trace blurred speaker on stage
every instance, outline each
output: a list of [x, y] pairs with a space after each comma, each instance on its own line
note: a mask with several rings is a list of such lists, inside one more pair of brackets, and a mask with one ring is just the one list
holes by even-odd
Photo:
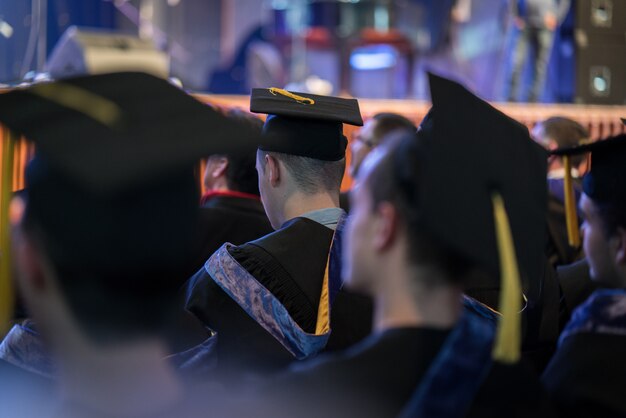
[[510, 0], [510, 13], [516, 33], [516, 39], [511, 53], [512, 67], [508, 80], [510, 87], [508, 101], [517, 101], [521, 99], [519, 93], [524, 66], [530, 53], [533, 60], [533, 67], [531, 81], [531, 89], [527, 98], [531, 103], [539, 100], [544, 87], [549, 59], [553, 44], [555, 31], [566, 16], [570, 6], [570, 0]]

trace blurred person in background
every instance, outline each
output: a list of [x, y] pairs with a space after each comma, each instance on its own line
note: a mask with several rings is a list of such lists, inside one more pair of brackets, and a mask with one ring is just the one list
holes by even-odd
[[[205, 192], [201, 199], [200, 223], [201, 239], [199, 246], [202, 250], [194, 267], [193, 274], [202, 263], [225, 242], [239, 245], [265, 235], [273, 231], [262, 204], [258, 187], [258, 175], [255, 167], [256, 159], [256, 151], [252, 149], [246, 153], [216, 154], [208, 156], [203, 178]], [[232, 109], [225, 113], [227, 117], [248, 125], [252, 129], [260, 135], [264, 123], [260, 118], [238, 109]]]
[[[211, 336], [191, 315], [190, 322], [180, 323], [175, 304], [176, 280], [194, 252], [199, 194], [193, 168], [201, 156], [213, 153], [228, 153], [248, 147], [257, 141], [250, 129], [230, 121], [164, 80], [140, 73], [116, 73], [81, 77], [4, 93], [0, 99], [0, 122], [37, 144], [37, 154], [27, 168], [25, 193], [11, 201], [10, 217], [16, 278], [27, 307], [55, 361], [57, 398], [50, 407], [30, 416], [162, 416], [185, 415], [200, 397], [191, 395], [196, 386], [166, 358], [171, 353], [186, 350]], [[22, 409], [42, 405], [25, 392], [6, 416], [28, 415]], [[55, 129], [42, 122], [54, 114]]]
[[346, 291], [338, 269], [341, 260], [340, 245], [345, 212], [339, 207], [339, 191], [345, 168], [345, 153], [347, 140], [343, 134], [343, 123], [361, 125], [362, 121], [357, 100], [324, 96], [299, 94], [280, 89], [253, 89], [250, 111], [269, 114], [263, 128], [263, 139], [275, 138], [275, 143], [262, 143], [257, 151], [256, 162], [262, 204], [275, 232], [241, 245], [224, 244], [190, 280], [186, 288], [186, 308], [216, 333], [215, 348], [218, 363], [212, 377], [223, 382], [239, 381], [243, 376], [274, 373], [296, 360], [312, 357], [322, 350], [335, 350], [349, 346], [368, 335], [371, 328], [371, 303], [368, 298]]
[[[410, 120], [399, 114], [386, 112], [376, 114], [365, 122], [364, 126], [360, 129], [350, 143], [350, 157], [349, 174], [352, 179], [356, 178], [359, 169], [366, 156], [377, 146], [378, 146], [383, 138], [392, 132], [399, 130], [403, 130], [415, 132], [417, 127]], [[349, 202], [348, 193], [342, 193], [340, 197], [340, 206], [349, 213]]]
[[517, 33], [513, 49], [511, 53], [511, 68], [508, 81], [509, 91], [509, 101], [516, 101], [521, 100], [519, 91], [522, 81], [522, 76], [526, 61], [529, 55], [533, 61], [531, 77], [531, 89], [527, 100], [534, 103], [540, 100], [543, 91], [551, 52], [554, 40], [554, 34], [559, 25], [564, 19], [570, 7], [570, 0], [509, 0], [510, 14], [513, 25]]
[[562, 415], [571, 417], [626, 416], [626, 399], [623, 395], [626, 384], [626, 362], [623, 349], [626, 345], [626, 163], [626, 135], [622, 135], [573, 148], [561, 150], [558, 154], [574, 156], [591, 152], [591, 169], [583, 178], [583, 194], [579, 205], [584, 219], [583, 227], [583, 247], [587, 258], [589, 275], [598, 288], [575, 310], [560, 336], [558, 349], [543, 375], [543, 383], [554, 399]]
[[[548, 159], [548, 171], [547, 176], [549, 197], [548, 202], [548, 226], [549, 238], [547, 252], [550, 262], [555, 267], [572, 263], [582, 257], [582, 249], [578, 247], [572, 247], [568, 241], [565, 211], [564, 181], [565, 175], [565, 169], [562, 158], [552, 155]], [[585, 128], [576, 121], [563, 117], [557, 116], [538, 122], [532, 130], [532, 138], [550, 152], [560, 148], [568, 148], [577, 146], [589, 141], [589, 134]], [[586, 158], [583, 154], [571, 157], [571, 173], [574, 185], [575, 201], [577, 206], [582, 191], [581, 174], [586, 168]], [[579, 218], [577, 223], [583, 222]]]

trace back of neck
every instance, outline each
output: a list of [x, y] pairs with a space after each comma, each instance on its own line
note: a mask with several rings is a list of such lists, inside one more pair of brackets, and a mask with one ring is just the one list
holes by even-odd
[[417, 283], [413, 285], [401, 286], [388, 286], [379, 291], [375, 296], [374, 329], [380, 332], [391, 328], [408, 327], [424, 327], [445, 329], [452, 328], [459, 318], [462, 310], [462, 292], [460, 288], [454, 286], [440, 285], [428, 285]]
[[285, 203], [284, 210], [284, 222], [294, 218], [313, 211], [329, 208], [334, 208], [339, 207], [339, 194], [336, 197], [328, 193], [308, 194], [298, 193], [289, 197]]

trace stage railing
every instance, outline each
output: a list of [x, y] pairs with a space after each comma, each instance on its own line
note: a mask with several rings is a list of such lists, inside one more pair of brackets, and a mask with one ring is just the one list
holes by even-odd
[[[619, 119], [626, 116], [626, 106], [573, 105], [561, 104], [531, 104], [509, 103], [493, 103], [494, 106], [506, 114], [531, 128], [536, 122], [552, 116], [561, 116], [570, 118], [580, 123], [588, 129], [592, 140], [598, 139], [626, 132], [626, 128]], [[429, 102], [406, 100], [366, 100], [359, 100], [362, 116], [366, 119], [380, 112], [395, 112], [405, 116], [417, 124], [427, 112], [430, 106]], [[14, 169], [13, 190], [19, 190], [25, 186], [24, 175], [26, 164], [34, 154], [34, 145], [21, 139], [14, 146]], [[212, 105], [219, 109], [225, 109], [236, 107], [243, 109], [249, 109], [249, 96], [225, 96], [197, 94], [199, 100]], [[344, 132], [350, 141], [358, 128], [346, 125]], [[347, 173], [341, 186], [344, 190], [350, 187], [352, 180]], [[202, 175], [204, 167], [204, 160], [198, 166], [200, 186], [202, 188]], [[0, 129], [0, 141], [3, 140], [4, 129]], [[348, 151], [347, 162], [349, 167], [350, 154]]]
[[[626, 128], [619, 118], [626, 118], [626, 106], [575, 105], [570, 104], [491, 103], [499, 110], [532, 129], [536, 122], [555, 116], [567, 117], [578, 122], [588, 129], [591, 141], [626, 132]], [[360, 109], [365, 120], [379, 112], [392, 112], [401, 114], [417, 124], [422, 120], [430, 107], [430, 103], [425, 101], [409, 100], [383, 100], [359, 99]], [[235, 107], [249, 109], [249, 96], [208, 95], [196, 95], [200, 100], [217, 107], [225, 109]], [[353, 134], [359, 129], [345, 124], [344, 133], [351, 141]], [[343, 191], [350, 187], [352, 180], [346, 172], [342, 186]], [[347, 167], [349, 167], [350, 153], [347, 153]]]

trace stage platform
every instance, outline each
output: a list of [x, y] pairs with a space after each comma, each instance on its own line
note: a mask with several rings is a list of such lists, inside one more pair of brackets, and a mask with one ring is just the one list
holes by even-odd
[[[626, 106], [613, 106], [562, 104], [514, 103], [492, 103], [492, 105], [504, 113], [524, 124], [530, 128], [538, 121], [553, 116], [561, 116], [573, 119], [580, 123], [588, 129], [592, 140], [614, 135], [626, 131], [626, 127], [622, 124], [620, 118], [626, 118]], [[360, 107], [364, 120], [380, 112], [390, 112], [399, 113], [418, 123], [423, 118], [430, 106], [430, 102], [413, 100], [385, 100], [359, 99]], [[249, 96], [208, 95], [198, 94], [197, 98], [204, 102], [225, 108], [238, 107], [246, 110], [249, 109]], [[346, 135], [350, 134], [354, 129], [348, 125]]]
[[[626, 132], [626, 128], [619, 118], [626, 118], [626, 106], [609, 106], [562, 104], [492, 103], [494, 106], [506, 114], [531, 128], [538, 121], [553, 116], [564, 116], [577, 121], [588, 129], [592, 140], [598, 139]], [[364, 120], [380, 112], [392, 112], [399, 113], [418, 123], [423, 118], [430, 106], [430, 102], [411, 100], [381, 100], [359, 99], [360, 107]], [[24, 167], [34, 153], [33, 145], [19, 140], [14, 149], [14, 174], [13, 189], [18, 190], [24, 187]], [[235, 96], [194, 94], [199, 100], [222, 109], [237, 107], [245, 110], [249, 109], [249, 96]], [[350, 126], [346, 126], [345, 131], [346, 135], [350, 141], [357, 128]], [[350, 187], [352, 180], [346, 173], [342, 186], [344, 190]], [[200, 162], [199, 173], [203, 172], [204, 162]], [[347, 159], [349, 163], [350, 156], [348, 151]]]

